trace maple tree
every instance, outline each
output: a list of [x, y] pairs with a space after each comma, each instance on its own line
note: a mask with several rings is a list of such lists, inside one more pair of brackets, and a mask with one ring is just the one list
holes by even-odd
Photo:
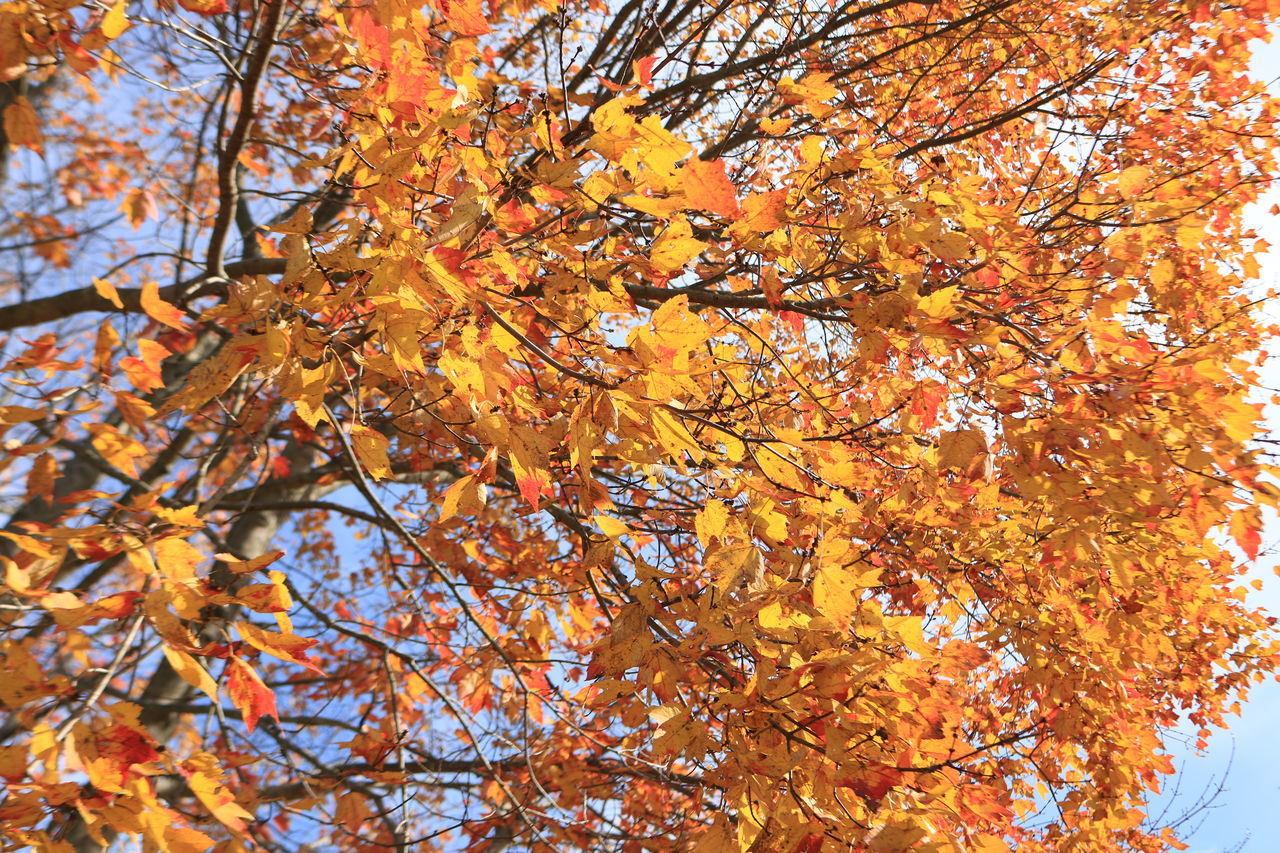
[[973, 0], [619, 1], [13, 0], [0, 5], [3, 405], [0, 655], [0, 833], [6, 849], [285, 850], [955, 851], [1170, 850], [1181, 842], [1145, 810], [1172, 767], [1164, 737], [1185, 720], [1207, 735], [1277, 663], [1272, 618], [1248, 605], [1238, 576], [1260, 547], [1261, 510], [1278, 496], [1258, 442], [1257, 367], [1269, 329], [1258, 309], [1258, 241], [1240, 214], [1274, 175], [1277, 103], [1246, 72], [1251, 40], [1265, 37], [1273, 2]]

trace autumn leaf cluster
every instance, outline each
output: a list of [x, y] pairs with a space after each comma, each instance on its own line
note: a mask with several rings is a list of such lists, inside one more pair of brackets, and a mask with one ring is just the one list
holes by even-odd
[[1182, 844], [1145, 806], [1173, 772], [1166, 735], [1188, 723], [1205, 738], [1277, 664], [1273, 619], [1249, 604], [1239, 577], [1261, 548], [1261, 511], [1279, 496], [1260, 429], [1259, 367], [1270, 335], [1257, 258], [1266, 247], [1241, 218], [1275, 173], [1276, 102], [1245, 70], [1275, 11], [1271, 2], [950, 0], [720, 2], [397, 0], [334, 5], [326, 0], [15, 0], [0, 5], [1, 216], [0, 488], [7, 520], [0, 534], [0, 845], [63, 853], [139, 843], [145, 851], [352, 850], [891, 851], [1159, 851]]

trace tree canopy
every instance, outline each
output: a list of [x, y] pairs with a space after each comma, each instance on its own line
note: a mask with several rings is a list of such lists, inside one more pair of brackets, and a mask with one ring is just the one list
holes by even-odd
[[1256, 256], [1266, 248], [1241, 217], [1276, 173], [1277, 103], [1245, 69], [1277, 6], [1265, 0], [879, 0], [352, 0], [10, 0], [0, 5], [0, 388], [0, 581], [0, 845], [44, 851], [659, 851], [1153, 851], [1179, 848], [1178, 827], [1146, 809], [1172, 769], [1167, 734], [1188, 721], [1204, 738], [1277, 663], [1273, 619], [1247, 603], [1240, 576], [1260, 547], [1261, 510], [1278, 496], [1261, 442], [1258, 369], [1269, 334]]

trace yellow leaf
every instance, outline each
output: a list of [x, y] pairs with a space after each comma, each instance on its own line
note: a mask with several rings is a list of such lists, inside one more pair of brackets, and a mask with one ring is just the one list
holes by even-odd
[[[184, 761], [182, 766], [189, 787], [194, 795], [216, 819], [234, 832], [240, 833], [245, 831], [247, 821], [254, 817], [237, 803], [233, 794], [222, 784], [220, 768], [217, 760], [211, 753], [199, 752]], [[257, 678], [249, 671], [249, 677], [257, 683]], [[274, 716], [274, 709], [268, 713]]]
[[661, 406], [655, 406], [651, 413], [651, 420], [655, 436], [660, 444], [666, 449], [675, 461], [684, 462], [683, 454], [688, 453], [694, 463], [702, 461], [704, 454], [700, 446], [678, 418]]
[[110, 302], [118, 309], [124, 309], [123, 304], [114, 285], [104, 280], [97, 278], [93, 278], [93, 285], [98, 295]]
[[777, 88], [779, 94], [786, 103], [801, 104], [815, 117], [822, 118], [834, 112], [834, 108], [823, 102], [836, 98], [841, 91], [831, 83], [829, 74], [821, 73], [812, 73], [806, 75], [798, 82], [789, 76], [784, 77], [779, 82]]
[[837, 624], [844, 625], [858, 612], [862, 590], [880, 585], [881, 569], [869, 568], [859, 574], [850, 569], [835, 565], [820, 567], [815, 576], [813, 586], [813, 605], [825, 616]]
[[594, 131], [590, 146], [609, 159], [621, 163], [629, 169], [641, 164], [656, 172], [667, 173], [672, 171], [679, 160], [687, 156], [691, 150], [690, 145], [667, 131], [658, 117], [651, 114], [638, 123], [628, 110], [644, 102], [632, 94], [613, 99], [595, 110], [590, 117]]
[[104, 17], [100, 25], [101, 32], [108, 39], [114, 40], [120, 36], [130, 25], [125, 13], [125, 8], [128, 0], [117, 0]]
[[246, 574], [257, 571], [273, 563], [285, 554], [281, 551], [274, 551], [249, 560], [242, 561], [229, 554], [223, 553], [216, 554], [216, 559], [223, 562], [227, 570], [237, 574]]
[[764, 118], [759, 121], [760, 129], [767, 134], [772, 135], [780, 135], [790, 129], [794, 120], [787, 118]]
[[955, 262], [965, 258], [969, 255], [971, 247], [970, 239], [964, 233], [957, 231], [948, 231], [927, 242], [928, 247], [936, 256], [945, 261]]
[[370, 475], [376, 479], [386, 479], [392, 475], [390, 463], [387, 453], [389, 441], [384, 435], [364, 425], [355, 425], [351, 432], [352, 445], [361, 464]]
[[204, 667], [190, 654], [182, 650], [173, 648], [166, 644], [162, 644], [161, 650], [175, 672], [189, 684], [205, 693], [213, 702], [218, 703], [218, 690], [216, 682]]
[[1143, 166], [1134, 166], [1126, 169], [1121, 172], [1117, 182], [1119, 192], [1123, 199], [1130, 199], [1136, 196], [1146, 186], [1150, 172], [1150, 168]]
[[676, 352], [686, 351], [702, 345], [713, 333], [712, 329], [696, 314], [688, 310], [688, 297], [683, 295], [665, 301], [652, 315], [651, 324], [655, 332], [655, 339], [664, 347]]
[[630, 529], [627, 524], [617, 519], [603, 515], [597, 514], [593, 516], [593, 521], [605, 535], [613, 539], [616, 539], [623, 535], [630, 533]]
[[708, 555], [707, 563], [715, 579], [715, 585], [722, 592], [729, 592], [741, 582], [753, 583], [763, 575], [764, 565], [761, 553], [753, 544], [741, 544], [719, 549]]
[[886, 629], [896, 635], [899, 641], [913, 654], [926, 655], [934, 650], [925, 640], [923, 634], [923, 622], [922, 617], [917, 616], [887, 617], [885, 623]]
[[917, 307], [920, 312], [933, 319], [947, 319], [955, 314], [954, 307], [959, 295], [959, 285], [940, 289], [920, 299]]
[[205, 560], [205, 555], [185, 540], [178, 538], [166, 538], [155, 541], [152, 545], [158, 569], [164, 574], [176, 580], [182, 581], [194, 579], [197, 566]]
[[[216, 843], [211, 837], [189, 826], [175, 825], [169, 825], [163, 828], [164, 843], [161, 848], [171, 853], [204, 853], [212, 848]], [[231, 850], [235, 848], [229, 846], [223, 849]]]
[[759, 624], [766, 629], [774, 632], [787, 630], [793, 628], [805, 628], [811, 623], [811, 616], [784, 608], [781, 602], [773, 602], [761, 609], [758, 614]]
[[633, 194], [620, 198], [621, 202], [637, 210], [659, 219], [670, 219], [688, 206], [684, 198], [678, 196], [670, 198], [660, 198]]
[[173, 509], [162, 507], [155, 507], [152, 511], [156, 516], [171, 524], [196, 529], [202, 528], [205, 520], [199, 516], [197, 506], [187, 506]]
[[672, 222], [654, 242], [650, 255], [650, 260], [654, 269], [662, 273], [671, 273], [680, 269], [697, 256], [706, 248], [706, 244], [692, 237], [691, 225], [683, 218], [676, 218]]
[[969, 838], [969, 850], [973, 853], [1008, 853], [1009, 847], [1005, 841], [993, 835], [987, 834], [983, 834]]
[[10, 559], [2, 558], [5, 570], [5, 584], [9, 591], [19, 594], [27, 592], [31, 586], [31, 580], [28, 574]]
[[713, 539], [722, 537], [729, 520], [729, 508], [723, 501], [712, 499], [697, 514], [695, 523], [698, 538], [704, 547], [708, 547]]
[[132, 477], [136, 477], [138, 472], [133, 460], [148, 455], [147, 449], [135, 440], [121, 433], [109, 424], [90, 424], [87, 428], [92, 435], [91, 444], [107, 462], [122, 472]]

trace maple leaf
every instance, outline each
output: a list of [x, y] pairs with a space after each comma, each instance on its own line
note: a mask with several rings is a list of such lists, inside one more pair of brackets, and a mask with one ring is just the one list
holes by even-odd
[[726, 174], [724, 160], [705, 161], [696, 158], [691, 160], [680, 169], [680, 176], [688, 202], [691, 207], [716, 213], [729, 219], [735, 219], [742, 214], [736, 195], [736, 189]]
[[173, 353], [161, 343], [146, 339], [138, 340], [139, 357], [129, 356], [120, 360], [120, 366], [135, 389], [144, 393], [163, 387], [164, 383], [161, 373], [161, 365], [166, 357]]
[[483, 11], [483, 0], [439, 0], [436, 4], [451, 29], [459, 36], [479, 36], [491, 31], [491, 27]]
[[382, 434], [366, 426], [357, 424], [351, 430], [352, 444], [359, 460], [369, 474], [376, 479], [383, 479], [391, 476], [390, 462], [387, 455], [389, 440]]
[[25, 96], [19, 96], [5, 107], [2, 114], [4, 134], [9, 144], [26, 147], [38, 151], [43, 147], [43, 138], [40, 128], [40, 122], [33, 106]]
[[208, 752], [199, 752], [182, 762], [179, 767], [191, 791], [212, 816], [233, 832], [243, 835], [248, 829], [247, 822], [254, 816], [237, 803], [234, 796], [223, 784], [217, 758]]
[[1256, 507], [1250, 507], [1244, 510], [1238, 511], [1231, 515], [1229, 527], [1231, 535], [1250, 560], [1256, 560], [1260, 552], [1262, 522], [1260, 513]]
[[[1241, 70], [1269, 27], [1267, 4], [1031, 3], [805, 4], [803, 22], [777, 4], [493, 3], [449, 0], [340, 6], [183, 0], [136, 9], [109, 2], [0, 4], [0, 173], [8, 177], [0, 382], [6, 517], [0, 520], [1, 619], [22, 627], [0, 635], [2, 825], [11, 847], [236, 851], [301, 833], [337, 847], [389, 849], [412, 837], [472, 850], [544, 847], [731, 851], [1169, 849], [1182, 842], [1150, 812], [1171, 718], [1193, 719], [1200, 742], [1280, 660], [1275, 619], [1247, 598], [1241, 576], [1261, 554], [1276, 470], [1260, 450], [1262, 351], [1277, 325], [1240, 287], [1267, 273], [1244, 211], [1280, 170], [1275, 97]], [[246, 722], [238, 738], [217, 723], [229, 714]], [[261, 724], [280, 707], [289, 732]]]
[[1144, 166], [1132, 166], [1121, 172], [1117, 180], [1118, 189], [1122, 198], [1130, 199], [1136, 196], [1147, 185], [1151, 170]]
[[226, 677], [227, 694], [242, 715], [249, 733], [253, 731], [262, 716], [269, 716], [278, 720], [275, 696], [248, 664], [238, 658], [232, 657], [228, 662]]
[[637, 60], [633, 63], [635, 71], [636, 80], [641, 87], [652, 90], [653, 86], [652, 72], [658, 57], [652, 55]]
[[158, 214], [158, 207], [154, 198], [149, 191], [139, 188], [129, 190], [117, 209], [125, 213], [132, 226], [136, 230], [148, 219], [155, 218]]
[[783, 216], [786, 209], [787, 190], [775, 190], [770, 192], [749, 194], [742, 203], [742, 213], [741, 226], [752, 231], [774, 231], [783, 224]]
[[187, 327], [186, 319], [182, 312], [174, 306], [166, 302], [160, 297], [158, 284], [154, 282], [149, 282], [142, 287], [140, 297], [140, 303], [146, 313], [158, 322], [175, 329], [181, 330]]
[[227, 12], [228, 8], [226, 0], [179, 0], [179, 5], [185, 10], [205, 16], [219, 15]]
[[128, 0], [118, 0], [111, 7], [101, 21], [100, 26], [102, 34], [108, 39], [116, 39], [130, 26], [125, 11]]
[[692, 227], [685, 218], [675, 218], [654, 242], [650, 255], [650, 261], [654, 269], [661, 273], [669, 274], [680, 269], [700, 254], [706, 247], [705, 243], [692, 237]]
[[245, 622], [239, 622], [235, 626], [246, 643], [262, 652], [282, 660], [303, 666], [322, 676], [325, 674], [306, 655], [306, 650], [316, 645], [316, 641], [289, 634], [279, 633], [259, 628]]

